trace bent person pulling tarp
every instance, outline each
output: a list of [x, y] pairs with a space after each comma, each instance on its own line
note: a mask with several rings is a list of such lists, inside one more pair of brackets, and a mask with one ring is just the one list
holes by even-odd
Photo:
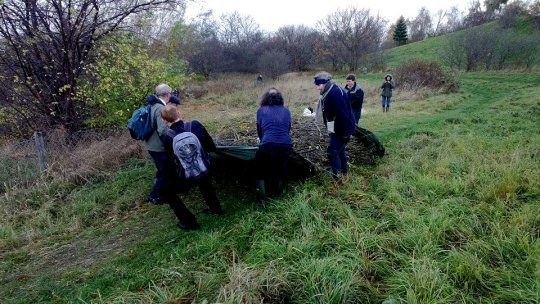
[[[295, 180], [304, 179], [314, 175], [328, 166], [326, 155], [327, 137], [326, 133], [322, 133], [317, 129], [311, 128], [309, 132], [303, 132], [296, 129], [293, 134], [294, 150], [292, 157], [289, 164], [289, 178]], [[249, 177], [253, 175], [255, 157], [258, 147], [252, 146], [231, 146], [218, 146], [217, 152], [211, 152], [210, 155], [212, 165], [218, 173], [235, 173], [239, 176]], [[384, 156], [385, 150], [383, 146], [377, 137], [373, 133], [366, 129], [357, 127], [353, 137], [347, 147], [347, 151], [350, 161], [357, 163], [370, 164], [374, 163], [375, 159]], [[302, 133], [302, 138], [298, 138]]]
[[[209, 152], [212, 166], [215, 170], [223, 172], [226, 171], [240, 175], [244, 175], [251, 176], [253, 172], [255, 163], [255, 157], [258, 147], [244, 146], [218, 146], [216, 152]], [[289, 163], [289, 179], [296, 180], [301, 180], [316, 174], [316, 169], [312, 164], [294, 151]]]

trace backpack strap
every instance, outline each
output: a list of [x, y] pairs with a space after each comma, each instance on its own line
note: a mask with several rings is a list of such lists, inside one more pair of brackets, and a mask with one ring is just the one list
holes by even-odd
[[191, 121], [185, 121], [184, 124], [184, 130], [187, 132], [191, 132]]
[[173, 138], [178, 134], [172, 129], [168, 128], [167, 130], [167, 134], [166, 132], [167, 136], [168, 136], [172, 138]]

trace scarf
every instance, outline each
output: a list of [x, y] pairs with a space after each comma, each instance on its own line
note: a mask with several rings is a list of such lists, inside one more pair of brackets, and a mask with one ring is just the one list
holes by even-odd
[[324, 88], [320, 95], [316, 111], [316, 115], [315, 118], [316, 122], [320, 123], [324, 123], [323, 114], [324, 102], [328, 94], [335, 84], [334, 80], [330, 80], [330, 81], [326, 83]]

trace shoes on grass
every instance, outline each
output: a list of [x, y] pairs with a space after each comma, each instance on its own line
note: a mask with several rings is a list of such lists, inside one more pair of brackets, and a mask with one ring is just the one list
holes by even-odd
[[203, 213], [211, 215], [222, 215], [225, 213], [221, 210], [216, 210], [208, 208], [207, 208], [203, 210]]
[[191, 231], [199, 229], [200, 227], [198, 223], [193, 224], [189, 225], [183, 224], [185, 223], [177, 222], [177, 224], [176, 224], [178, 228], [184, 231]]

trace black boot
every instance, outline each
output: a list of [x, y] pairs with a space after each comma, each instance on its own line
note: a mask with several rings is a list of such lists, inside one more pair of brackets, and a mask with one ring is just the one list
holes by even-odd
[[265, 181], [263, 180], [256, 180], [255, 182], [256, 186], [256, 190], [257, 202], [260, 206], [265, 207], [267, 203], [267, 200], [265, 186]]
[[281, 196], [283, 193], [285, 184], [283, 180], [278, 180], [277, 183], [277, 196]]

